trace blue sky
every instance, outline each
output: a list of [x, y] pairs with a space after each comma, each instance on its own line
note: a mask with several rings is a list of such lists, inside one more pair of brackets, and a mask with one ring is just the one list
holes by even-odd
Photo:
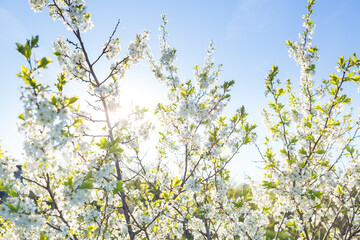
[[[178, 49], [178, 66], [183, 80], [192, 78], [194, 64], [201, 65], [209, 42], [213, 39], [216, 48], [215, 57], [216, 64], [223, 64], [222, 81], [235, 80], [236, 84], [232, 92], [232, 100], [228, 107], [227, 114], [244, 104], [250, 114], [249, 120], [258, 124], [259, 146], [263, 142], [264, 130], [262, 123], [261, 111], [267, 102], [264, 93], [264, 78], [272, 64], [280, 67], [280, 78], [284, 80], [290, 78], [296, 85], [299, 75], [299, 70], [294, 61], [289, 58], [285, 45], [285, 40], [290, 39], [296, 40], [299, 32], [303, 29], [301, 16], [305, 13], [306, 0], [229, 0], [225, 1], [205, 0], [192, 1], [188, 0], [176, 1], [154, 0], [121, 1], [111, 0], [102, 1], [88, 0], [87, 4], [95, 26], [85, 36], [85, 41], [93, 57], [99, 51], [113, 29], [119, 18], [121, 22], [117, 34], [124, 50], [136, 34], [147, 28], [151, 33], [150, 46], [155, 54], [159, 53], [158, 42], [158, 28], [161, 21], [161, 14], [166, 13], [169, 20], [170, 45]], [[15, 42], [22, 42], [34, 35], [40, 35], [40, 48], [37, 52], [38, 57], [47, 56], [55, 60], [51, 53], [52, 43], [59, 35], [71, 36], [61, 22], [55, 22], [49, 18], [46, 12], [34, 14], [25, 1], [10, 1], [0, 0], [0, 85], [0, 136], [2, 148], [19, 157], [21, 139], [16, 129], [17, 117], [23, 108], [19, 102], [21, 80], [16, 77], [21, 64], [26, 64], [24, 60], [15, 50]], [[360, 0], [321, 0], [316, 3], [314, 21], [317, 26], [313, 43], [319, 47], [320, 60], [317, 66], [316, 80], [320, 81], [334, 71], [338, 56], [347, 56], [355, 52], [359, 54], [360, 46], [360, 20], [358, 16], [360, 8]], [[165, 88], [152, 77], [145, 62], [131, 71], [123, 81], [124, 96], [139, 104], [157, 103], [166, 97]], [[246, 147], [230, 166], [236, 181], [243, 179], [244, 174], [257, 179], [261, 176], [261, 163], [255, 164], [260, 158], [254, 147]], [[56, 63], [53, 62], [41, 81], [54, 82], [57, 70]], [[354, 102], [360, 102], [360, 97], [355, 88], [347, 90], [355, 96]], [[72, 91], [76, 95], [76, 88]]]

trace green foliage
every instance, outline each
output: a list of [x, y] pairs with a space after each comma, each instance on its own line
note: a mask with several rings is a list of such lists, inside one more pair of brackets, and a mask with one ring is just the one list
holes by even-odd
[[17, 47], [17, 51], [21, 54], [29, 61], [32, 53], [31, 50], [38, 47], [38, 44], [39, 36], [34, 36], [36, 37], [32, 37], [31, 40], [27, 40], [25, 44], [23, 45], [19, 43], [16, 43]]

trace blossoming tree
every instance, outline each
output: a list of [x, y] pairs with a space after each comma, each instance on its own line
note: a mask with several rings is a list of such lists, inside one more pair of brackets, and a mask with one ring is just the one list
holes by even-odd
[[[162, 19], [160, 42], [161, 57], [157, 59], [150, 53], [147, 42], [149, 34], [146, 30], [130, 42], [126, 51], [121, 51], [120, 39], [115, 36], [119, 22], [95, 59], [90, 58], [83, 34], [93, 26], [84, 0], [29, 0], [30, 6], [36, 12], [47, 8], [51, 17], [64, 23], [73, 34], [72, 40], [60, 37], [53, 43], [54, 53], [61, 69], [54, 87], [38, 80], [38, 76], [52, 61], [46, 57], [36, 59], [33, 54], [38, 45], [38, 37], [27, 40], [25, 44], [17, 44], [17, 51], [24, 56], [27, 62], [18, 75], [23, 81], [21, 100], [24, 106], [19, 129], [25, 138], [22, 166], [5, 152], [0, 151], [0, 192], [7, 193], [0, 205], [0, 238], [7, 239], [262, 239], [272, 237], [291, 239], [354, 239], [360, 234], [359, 200], [359, 161], [358, 138], [359, 122], [350, 112], [344, 112], [342, 108], [353, 100], [343, 93], [344, 86], [352, 82], [359, 83], [359, 61], [354, 55], [348, 59], [341, 57], [338, 63], [338, 72], [331, 75], [319, 85], [314, 82], [315, 64], [318, 49], [310, 44], [314, 29], [311, 18], [314, 0], [309, 1], [299, 42], [288, 40], [289, 53], [301, 67], [300, 89], [296, 91], [289, 79], [284, 88], [277, 79], [278, 67], [273, 66], [265, 82], [266, 91], [273, 99], [264, 113], [265, 123], [269, 130], [267, 149], [263, 157], [265, 164], [265, 179], [262, 185], [255, 185], [237, 197], [228, 195], [230, 186], [228, 164], [243, 146], [255, 140], [255, 125], [247, 122], [245, 108], [241, 107], [231, 117], [221, 115], [230, 98], [230, 90], [235, 81], [218, 83], [221, 66], [215, 66], [212, 54], [215, 48], [211, 42], [203, 66], [195, 66], [193, 80], [184, 81], [179, 78], [175, 64], [177, 50], [169, 46], [166, 15]], [[159, 122], [156, 126], [146, 119], [147, 110], [136, 106], [126, 119], [120, 119], [113, 113], [119, 106], [119, 86], [127, 71], [145, 58], [155, 76], [167, 87], [168, 101], [157, 105], [155, 115]], [[84, 99], [65, 94], [70, 81], [79, 81], [89, 95]], [[158, 140], [154, 145], [157, 153], [147, 159], [143, 157], [143, 146], [154, 134]], [[103, 77], [96, 70], [100, 62], [108, 65], [107, 75]], [[286, 104], [280, 101], [286, 95]], [[279, 155], [274, 154], [279, 147]]]
[[[315, 69], [315, 61], [319, 59], [317, 47], [312, 45], [312, 37], [315, 26], [311, 18], [313, 11], [314, 0], [310, 0], [307, 9], [307, 14], [303, 16], [304, 24], [304, 30], [299, 36], [299, 41], [287, 41], [290, 56], [294, 58], [301, 70], [299, 90], [294, 90], [293, 84], [288, 79], [284, 87], [276, 78], [279, 68], [273, 65], [265, 81], [266, 93], [272, 97], [268, 110], [264, 110], [265, 124], [269, 131], [269, 136], [266, 142], [268, 146], [264, 155], [265, 165], [265, 176], [264, 187], [268, 189], [267, 193], [276, 196], [273, 201], [262, 205], [267, 209], [271, 219], [275, 221], [276, 237], [281, 231], [297, 239], [354, 239], [359, 236], [360, 231], [359, 196], [360, 191], [359, 172], [359, 135], [360, 123], [358, 117], [353, 117], [351, 109], [345, 106], [351, 104], [352, 99], [344, 93], [344, 86], [351, 84], [359, 84], [360, 76], [360, 62], [355, 54], [347, 59], [340, 56], [337, 66], [338, 73], [333, 73], [320, 84], [316, 84], [314, 79]], [[281, 99], [287, 96], [287, 102], [283, 103]], [[277, 147], [280, 154], [275, 154]]]
[[[8, 196], [1, 206], [0, 235], [6, 239], [197, 239], [226, 238], [231, 235], [244, 239], [248, 238], [261, 239], [267, 220], [261, 217], [262, 211], [250, 209], [248, 194], [232, 200], [226, 196], [229, 185], [229, 172], [225, 167], [243, 145], [248, 144], [253, 140], [255, 126], [246, 121], [247, 114], [242, 106], [230, 119], [220, 115], [230, 98], [229, 92], [233, 81], [217, 85], [220, 69], [215, 67], [212, 57], [214, 48], [211, 42], [203, 67], [195, 66], [195, 80], [183, 82], [177, 75], [177, 68], [173, 63], [176, 58], [176, 50], [168, 46], [165, 15], [161, 27], [161, 57], [158, 61], [149, 53], [147, 44], [148, 32], [136, 35], [135, 40], [129, 43], [126, 55], [121, 56], [120, 40], [115, 37], [117, 26], [95, 59], [90, 59], [82, 35], [93, 26], [83, 0], [30, 0], [30, 6], [36, 12], [48, 7], [50, 17], [62, 21], [73, 34], [73, 39], [58, 38], [53, 44], [54, 53], [62, 69], [57, 78], [54, 88], [37, 80], [38, 75], [52, 61], [47, 58], [35, 59], [33, 53], [38, 46], [38, 37], [34, 37], [23, 44], [17, 44], [17, 49], [27, 60], [29, 66], [22, 66], [18, 76], [24, 80], [21, 99], [24, 105], [24, 111], [19, 117], [22, 121], [19, 128], [25, 139], [23, 164], [18, 172], [15, 160], [5, 153], [1, 153], [1, 190], [7, 192]], [[145, 109], [135, 108], [126, 121], [117, 119], [111, 113], [119, 104], [119, 85], [127, 70], [146, 56], [154, 73], [168, 88], [169, 101], [165, 104], [159, 104], [155, 112], [161, 124], [158, 128], [159, 142], [156, 147], [157, 155], [147, 164], [141, 156], [141, 145], [153, 131], [153, 125], [144, 119]], [[91, 95], [84, 106], [77, 96], [67, 97], [64, 91], [69, 81], [79, 81], [87, 84], [85, 90]], [[101, 79], [94, 68], [104, 58], [111, 62], [107, 76]], [[177, 170], [170, 170], [166, 164], [168, 160], [175, 162]]]

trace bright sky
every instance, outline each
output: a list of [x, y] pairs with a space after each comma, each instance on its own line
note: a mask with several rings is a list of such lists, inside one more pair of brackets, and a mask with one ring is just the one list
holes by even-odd
[[[223, 64], [222, 80], [235, 80], [236, 84], [232, 92], [232, 98], [227, 113], [231, 113], [243, 104], [250, 114], [249, 120], [259, 125], [257, 131], [259, 135], [258, 143], [261, 149], [264, 136], [261, 111], [266, 105], [267, 101], [264, 95], [264, 76], [268, 73], [271, 64], [280, 66], [280, 78], [284, 80], [290, 78], [296, 84], [299, 76], [295, 62], [289, 58], [285, 45], [285, 40], [290, 39], [295, 40], [302, 29], [302, 16], [305, 12], [306, 0], [229, 0], [225, 1], [207, 0], [190, 0], [176, 1], [156, 0], [119, 1], [113, 0], [102, 1], [88, 0], [87, 4], [95, 26], [85, 36], [86, 45], [91, 51], [93, 57], [100, 51], [103, 44], [111, 33], [118, 19], [121, 21], [118, 34], [124, 50], [132, 38], [146, 28], [151, 34], [150, 46], [155, 53], [159, 53], [158, 28], [161, 22], [161, 14], [166, 13], [169, 21], [170, 45], [178, 49], [178, 66], [183, 80], [192, 78], [195, 64], [202, 65], [208, 44], [211, 40], [215, 41], [215, 60], [217, 64]], [[60, 35], [71, 36], [62, 23], [51, 20], [46, 13], [34, 14], [25, 1], [10, 1], [0, 0], [0, 120], [0, 136], [2, 148], [17, 156], [21, 154], [21, 138], [16, 129], [17, 116], [21, 113], [22, 107], [19, 101], [21, 81], [16, 76], [21, 64], [26, 64], [23, 58], [15, 51], [15, 42], [22, 42], [34, 35], [40, 35], [40, 47], [37, 51], [37, 57], [46, 56], [56, 60], [52, 53], [52, 41]], [[320, 81], [334, 71], [338, 57], [349, 55], [360, 50], [360, 20], [359, 16], [360, 0], [324, 0], [316, 2], [314, 21], [317, 26], [313, 42], [320, 48], [320, 60], [317, 66], [316, 80]], [[125, 97], [138, 104], [154, 104], [166, 98], [165, 89], [153, 78], [144, 61], [143, 65], [133, 68], [123, 81], [123, 92]], [[255, 147], [251, 146], [243, 149], [238, 157], [231, 163], [230, 168], [235, 181], [242, 181], [245, 175], [259, 181], [262, 175], [260, 159]], [[47, 82], [54, 82], [58, 68], [54, 62], [41, 80]], [[354, 101], [360, 103], [360, 95], [352, 94], [358, 97]], [[356, 92], [355, 88], [347, 91]], [[76, 94], [75, 88], [72, 94]]]

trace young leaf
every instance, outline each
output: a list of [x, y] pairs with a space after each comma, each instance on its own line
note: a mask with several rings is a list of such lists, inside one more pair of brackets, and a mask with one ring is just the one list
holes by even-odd
[[117, 181], [115, 189], [113, 190], [113, 194], [117, 194], [119, 192], [123, 192], [124, 191], [123, 187], [123, 183], [120, 179], [119, 181]]
[[24, 115], [22, 114], [21, 114], [17, 117], [20, 119], [24, 121], [25, 121]]
[[89, 180], [86, 181], [85, 181], [80, 185], [79, 189], [92, 189], [93, 187], [93, 181]]
[[52, 62], [51, 60], [46, 58], [47, 57], [43, 57], [40, 61], [37, 62], [38, 66], [38, 68], [46, 68], [48, 63]]
[[69, 106], [76, 102], [78, 99], [78, 97], [74, 96], [75, 97], [70, 97], [72, 98], [68, 99], [68, 104]]

